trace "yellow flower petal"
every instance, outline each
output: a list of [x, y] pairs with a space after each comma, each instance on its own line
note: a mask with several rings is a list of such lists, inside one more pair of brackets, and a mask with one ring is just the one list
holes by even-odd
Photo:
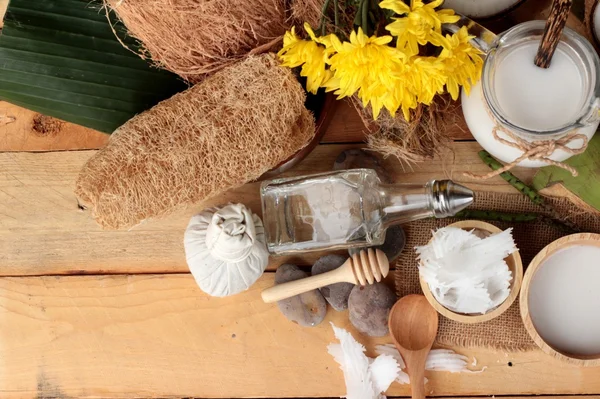
[[442, 23], [454, 23], [460, 20], [460, 16], [456, 15], [453, 10], [449, 9], [445, 9], [443, 10], [436, 11], [436, 12], [439, 18]]
[[400, 107], [400, 103], [390, 94], [398, 79], [399, 73], [403, 68], [403, 61], [407, 57], [396, 48], [388, 45], [392, 40], [391, 36], [369, 37], [359, 28], [356, 32], [350, 33], [349, 41], [333, 46], [340, 49], [329, 58], [330, 69], [333, 73], [333, 78], [329, 80], [328, 86], [337, 86], [336, 93], [340, 98], [357, 94], [365, 107], [371, 105], [374, 119], [378, 117], [384, 106], [392, 113]]
[[429, 3], [425, 4], [420, 0], [413, 0], [410, 7], [398, 5], [399, 1], [389, 0], [385, 0], [379, 5], [383, 8], [391, 9], [401, 16], [385, 27], [392, 35], [398, 37], [398, 48], [412, 55], [418, 54], [418, 45], [423, 45], [430, 43], [440, 47], [441, 27], [443, 23], [449, 23], [458, 21], [460, 17], [454, 14], [452, 10], [444, 10], [436, 11], [435, 8], [442, 4], [442, 0], [436, 0]]
[[[306, 90], [316, 94], [319, 88], [324, 86], [333, 76], [332, 71], [327, 68], [327, 63], [329, 58], [330, 52], [327, 48], [321, 45], [316, 41], [302, 40], [297, 37], [293, 28], [284, 35], [284, 47], [278, 52], [278, 56], [284, 66], [292, 68], [301, 66], [300, 76], [306, 77]], [[307, 31], [310, 36], [318, 40], [308, 25], [306, 25]]]
[[459, 31], [452, 35], [447, 35], [443, 41], [443, 49], [439, 56], [440, 61], [444, 64], [448, 78], [446, 86], [453, 99], [457, 99], [459, 92], [459, 86], [463, 86], [466, 92], [468, 93], [472, 84], [476, 82], [480, 79], [483, 62], [481, 55], [481, 51], [474, 47], [469, 41], [474, 37], [469, 35], [466, 27], [462, 27]]
[[384, 0], [379, 3], [380, 8], [387, 9], [391, 10], [398, 14], [404, 14], [410, 12], [411, 8], [407, 5], [401, 0]]
[[[316, 41], [314, 42], [319, 42], [315, 34], [310, 25], [306, 22], [305, 22], [303, 26], [305, 30], [308, 34], [311, 40]], [[294, 27], [291, 28], [294, 29]]]

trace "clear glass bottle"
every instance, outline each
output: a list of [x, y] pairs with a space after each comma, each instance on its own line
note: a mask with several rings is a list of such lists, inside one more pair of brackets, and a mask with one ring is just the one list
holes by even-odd
[[404, 223], [427, 217], [449, 217], [466, 207], [473, 202], [473, 191], [447, 180], [432, 181], [424, 185], [414, 184], [383, 184], [373, 169], [352, 169], [307, 176], [272, 180], [261, 184], [261, 193], [263, 217], [268, 249], [271, 253], [281, 254], [328, 249], [337, 249], [380, 245], [384, 243], [386, 230], [390, 225]]

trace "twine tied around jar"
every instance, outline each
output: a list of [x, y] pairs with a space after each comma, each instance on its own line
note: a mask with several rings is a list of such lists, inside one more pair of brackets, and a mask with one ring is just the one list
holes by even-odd
[[[482, 175], [475, 174], [470, 172], [465, 172], [464, 175], [476, 180], [486, 180], [510, 170], [516, 166], [522, 161], [527, 160], [534, 160], [541, 161], [549, 165], [556, 166], [570, 172], [573, 177], [577, 177], [578, 173], [576, 169], [566, 163], [553, 160], [549, 157], [557, 150], [562, 150], [570, 154], [575, 155], [581, 154], [586, 150], [589, 140], [584, 134], [578, 133], [578, 129], [574, 129], [562, 137], [557, 139], [552, 139], [532, 141], [525, 140], [514, 133], [508, 130], [501, 128], [497, 120], [490, 110], [489, 105], [484, 102], [484, 106], [489, 116], [495, 123], [492, 133], [496, 141], [521, 151], [523, 154], [508, 164], [501, 168]], [[579, 148], [573, 149], [567, 145], [578, 139], [582, 140], [582, 144]], [[505, 134], [510, 140], [500, 137], [499, 132]]]
[[[575, 155], [583, 153], [586, 149], [588, 144], [588, 138], [583, 134], [579, 133], [575, 130], [560, 138], [555, 140], [542, 140], [530, 142], [522, 138], [511, 132], [504, 130], [501, 131], [512, 140], [507, 140], [499, 136], [498, 132], [500, 128], [497, 124], [493, 129], [493, 136], [498, 142], [519, 150], [523, 152], [523, 154], [510, 163], [501, 168], [483, 175], [478, 175], [465, 171], [465, 175], [477, 180], [485, 180], [498, 175], [515, 167], [523, 160], [538, 160], [546, 163], [569, 171], [574, 177], [578, 176], [577, 170], [571, 166], [563, 162], [556, 161], [549, 158], [555, 151], [559, 149], [571, 154]], [[573, 149], [567, 145], [578, 139], [584, 140], [581, 148]]]

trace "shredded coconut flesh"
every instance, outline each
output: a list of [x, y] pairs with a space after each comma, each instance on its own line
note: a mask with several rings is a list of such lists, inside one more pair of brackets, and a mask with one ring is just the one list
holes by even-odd
[[[459, 372], [472, 373], [479, 373], [485, 371], [486, 366], [479, 370], [468, 370], [468, 358], [449, 349], [432, 349], [428, 355], [425, 368], [430, 371], [442, 371], [455, 373]], [[401, 369], [406, 369], [405, 364], [398, 350], [392, 344], [376, 345], [376, 353], [380, 355], [388, 355], [394, 358], [399, 364]], [[402, 384], [409, 384], [410, 380], [409, 376], [405, 371], [400, 370], [395, 382]], [[472, 365], [478, 363], [474, 357]], [[427, 383], [427, 379], [424, 381]]]
[[376, 399], [385, 398], [381, 392], [385, 392], [396, 378], [400, 370], [398, 363], [393, 356], [385, 354], [381, 355], [374, 359], [371, 359], [364, 354], [365, 350], [364, 346], [357, 342], [348, 331], [337, 327], [331, 323], [336, 337], [340, 342], [340, 344], [331, 343], [328, 347], [328, 351], [339, 365], [344, 374], [347, 392], [346, 399]]
[[415, 248], [420, 262], [419, 271], [421, 276], [429, 286], [433, 295], [440, 304], [453, 311], [468, 314], [484, 314], [495, 308], [505, 301], [510, 292], [510, 286], [513, 276], [504, 259], [510, 254], [517, 250], [510, 228], [500, 233], [484, 238], [478, 237], [474, 232], [452, 227], [448, 227], [437, 230], [433, 235], [433, 239], [427, 245]]
[[[409, 375], [400, 369], [407, 368], [400, 354], [394, 346], [390, 344], [376, 346], [376, 352], [378, 356], [374, 359], [365, 356], [365, 347], [354, 339], [350, 332], [331, 323], [336, 337], [341, 343], [330, 343], [327, 348], [328, 352], [340, 366], [344, 376], [347, 392], [345, 398], [350, 399], [385, 399], [384, 393], [389, 387], [393, 381], [403, 384], [410, 384]], [[434, 349], [429, 353], [426, 363], [426, 369], [433, 371], [466, 372], [482, 372], [485, 368], [478, 371], [472, 371], [467, 368], [468, 358], [447, 349]]]

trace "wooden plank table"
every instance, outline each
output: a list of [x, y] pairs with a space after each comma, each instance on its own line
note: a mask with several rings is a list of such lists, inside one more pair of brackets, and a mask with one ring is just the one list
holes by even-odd
[[[82, 165], [107, 140], [103, 134], [63, 123], [51, 134], [41, 135], [34, 128], [37, 114], [0, 102], [0, 116], [14, 116], [0, 128], [0, 398], [147, 397], [191, 397], [214, 398], [249, 397], [341, 397], [345, 392], [342, 373], [325, 348], [334, 338], [329, 322], [348, 329], [371, 350], [376, 343], [390, 342], [389, 338], [372, 339], [359, 335], [348, 322], [347, 313], [328, 312], [325, 322], [314, 328], [303, 328], [286, 320], [275, 305], [262, 303], [259, 291], [273, 284], [274, 269], [284, 261], [310, 265], [318, 255], [272, 259], [266, 274], [247, 292], [225, 299], [211, 298], [200, 291], [187, 271], [181, 237], [191, 215], [209, 205], [233, 200], [247, 204], [260, 213], [258, 183], [249, 184], [162, 220], [149, 222], [125, 232], [102, 231], [80, 207], [73, 193], [75, 179]], [[430, 396], [600, 395], [600, 368], [580, 368], [564, 365], [538, 351], [511, 353], [483, 348], [452, 348], [476, 360], [488, 369], [479, 374], [428, 373], [428, 392]], [[513, 189], [499, 178], [476, 184], [462, 176], [463, 171], [482, 172], [488, 171], [476, 156], [479, 146], [461, 133], [452, 133], [459, 141], [454, 142], [442, 157], [406, 170], [393, 160], [385, 161], [398, 182], [423, 181], [433, 178], [452, 178], [473, 188], [512, 193]], [[341, 102], [322, 144], [287, 176], [329, 170], [336, 156], [344, 149], [360, 146], [366, 132], [353, 108]], [[408, 385], [392, 384], [389, 396], [409, 396]], [[516, 174], [526, 180], [531, 178], [531, 170], [516, 170]]]

